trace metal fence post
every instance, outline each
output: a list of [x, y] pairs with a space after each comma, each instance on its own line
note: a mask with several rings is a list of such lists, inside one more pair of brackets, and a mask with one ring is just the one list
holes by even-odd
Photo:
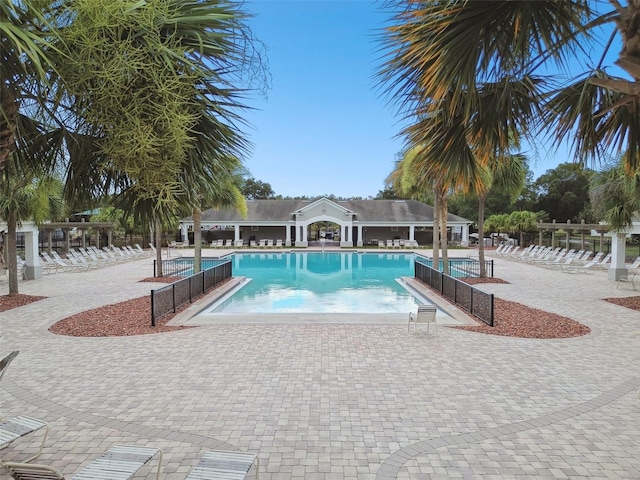
[[176, 311], [176, 297], [175, 284], [172, 284], [172, 288], [173, 306], [173, 313], [177, 312]]
[[494, 296], [495, 295], [491, 294], [490, 299], [490, 326], [493, 327], [494, 325]]
[[[154, 292], [155, 291], [151, 290], [151, 309], [152, 313], [151, 326], [154, 327], [156, 326], [155, 307], [155, 297]], [[155, 263], [154, 266], [155, 268]]]

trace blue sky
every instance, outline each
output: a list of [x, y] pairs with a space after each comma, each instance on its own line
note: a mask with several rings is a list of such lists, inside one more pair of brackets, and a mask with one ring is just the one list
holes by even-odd
[[[393, 168], [397, 153], [402, 149], [402, 140], [396, 137], [401, 128], [401, 120], [382, 95], [374, 77], [382, 62], [377, 36], [390, 14], [381, 10], [381, 1], [353, 0], [250, 0], [244, 8], [255, 15], [249, 22], [255, 37], [265, 44], [272, 84], [266, 98], [252, 96], [246, 103], [255, 110], [244, 115], [251, 125], [245, 130], [254, 148], [244, 163], [254, 178], [270, 184], [276, 194], [286, 196], [315, 196], [332, 194], [343, 197], [374, 197], [384, 186], [384, 181]], [[569, 159], [565, 155], [547, 151], [543, 145], [537, 145], [537, 151], [529, 150], [535, 177]]]

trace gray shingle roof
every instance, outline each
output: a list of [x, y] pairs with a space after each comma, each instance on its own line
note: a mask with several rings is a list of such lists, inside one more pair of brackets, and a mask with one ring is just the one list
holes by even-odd
[[[362, 222], [428, 222], [433, 221], [434, 207], [415, 200], [351, 200], [333, 202], [355, 213], [354, 220]], [[238, 212], [232, 209], [212, 209], [202, 212], [202, 222], [250, 222], [273, 221], [289, 221], [294, 219], [292, 213], [317, 201], [291, 200], [247, 200], [248, 213], [246, 218], [242, 218]], [[456, 215], [448, 214], [448, 222], [472, 223], [469, 221]], [[187, 221], [193, 220], [190, 216]]]

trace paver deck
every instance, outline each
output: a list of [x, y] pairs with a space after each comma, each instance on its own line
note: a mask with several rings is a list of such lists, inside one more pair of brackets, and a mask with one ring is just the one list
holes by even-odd
[[[49, 464], [70, 475], [114, 444], [157, 446], [164, 451], [164, 480], [183, 480], [205, 452], [216, 449], [249, 451], [258, 455], [262, 480], [399, 479], [585, 478], [640, 479], [640, 313], [600, 300], [605, 297], [639, 295], [624, 283], [618, 290], [602, 271], [591, 275], [571, 275], [496, 258], [495, 275], [510, 283], [479, 286], [495, 295], [576, 319], [592, 328], [589, 336], [560, 340], [535, 340], [492, 336], [441, 327], [436, 336], [406, 334], [406, 323], [293, 323], [215, 323], [182, 331], [131, 337], [85, 338], [55, 336], [46, 330], [51, 324], [74, 313], [147, 294], [159, 285], [137, 281], [152, 274], [152, 258], [84, 272], [59, 273], [20, 283], [20, 293], [48, 296], [43, 300], [0, 314], [0, 351], [21, 350], [0, 384], [1, 411], [4, 416], [28, 415], [50, 423], [49, 439], [38, 462]], [[2, 460], [18, 460], [37, 450], [39, 442], [25, 439], [0, 452]], [[7, 280], [0, 281], [0, 295], [8, 292]], [[152, 478], [153, 472], [143, 472], [142, 478]]]

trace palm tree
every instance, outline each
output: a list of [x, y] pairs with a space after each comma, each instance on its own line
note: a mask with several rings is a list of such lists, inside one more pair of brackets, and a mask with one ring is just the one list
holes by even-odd
[[[640, 15], [640, 2], [609, 0], [611, 10], [603, 11], [603, 2], [580, 0], [565, 2], [548, 1], [512, 2], [454, 0], [446, 2], [392, 2], [398, 10], [393, 23], [382, 35], [388, 59], [380, 74], [390, 93], [410, 115], [419, 107], [423, 116], [445, 106], [452, 114], [459, 112], [464, 118], [462, 123], [468, 125], [481, 110], [482, 85], [507, 81], [511, 78], [534, 78], [539, 71], [547, 81], [532, 84], [529, 106], [521, 102], [522, 112], [509, 116], [499, 113], [504, 122], [490, 135], [476, 137], [474, 147], [500, 156], [508, 151], [511, 131], [526, 135], [530, 128], [525, 120], [528, 110], [552, 135], [558, 145], [571, 137], [576, 159], [582, 162], [589, 160], [600, 161], [604, 152], [624, 153], [625, 173], [633, 177], [640, 162], [640, 51], [635, 47], [640, 37], [635, 21]], [[547, 73], [551, 63], [560, 71], [575, 69], [575, 59], [583, 56], [584, 72], [559, 86]], [[623, 46], [614, 63], [629, 77], [611, 76], [605, 63], [611, 48], [618, 48], [617, 40]], [[611, 28], [610, 41], [602, 41], [602, 55], [599, 61], [592, 63], [593, 51], [584, 45], [596, 46], [603, 28]], [[539, 103], [543, 106], [539, 111], [534, 108]]]
[[432, 197], [434, 209], [432, 263], [435, 268], [439, 268], [440, 260], [440, 249], [442, 248], [444, 273], [448, 273], [447, 242], [446, 236], [447, 232], [446, 222], [447, 212], [447, 204], [446, 200], [448, 191], [442, 179], [429, 176], [436, 174], [432, 172], [427, 173], [428, 167], [428, 162], [424, 157], [426, 150], [421, 146], [415, 146], [406, 150], [401, 159], [396, 164], [395, 170], [390, 174], [387, 180], [395, 188], [397, 193], [404, 198], [412, 198], [428, 202]]
[[484, 234], [484, 212], [487, 195], [489, 191], [498, 191], [510, 195], [513, 202], [524, 188], [526, 173], [526, 160], [524, 156], [520, 154], [516, 154], [504, 159], [491, 162], [486, 172], [486, 189], [478, 193], [478, 233], [480, 241], [478, 249], [480, 266], [480, 277], [486, 277]]
[[[74, 19], [61, 29], [59, 49], [65, 54], [64, 68], [65, 80], [74, 87], [69, 96], [75, 118], [97, 142], [97, 150], [103, 159], [87, 167], [102, 189], [118, 192], [118, 201], [130, 215], [155, 226], [156, 244], [162, 231], [160, 226], [175, 219], [179, 212], [196, 212], [208, 198], [224, 198], [225, 191], [215, 191], [212, 197], [207, 192], [225, 185], [230, 172], [226, 170], [224, 158], [241, 158], [249, 146], [239, 127], [243, 122], [238, 113], [244, 108], [240, 100], [246, 72], [265, 76], [250, 30], [243, 21], [246, 17], [238, 5], [228, 0], [155, 0], [133, 3], [122, 0], [105, 3], [99, 0], [61, 4], [61, 17]], [[81, 177], [75, 175], [71, 184], [80, 192]], [[157, 263], [161, 265], [159, 244]]]
[[[0, 3], [0, 50], [2, 54], [0, 76], [0, 169], [2, 169], [12, 153], [17, 150], [16, 130], [23, 103], [27, 99], [36, 103], [44, 98], [38, 94], [38, 86], [45, 83], [52, 70], [51, 63], [46, 51], [49, 44], [45, 37], [45, 30], [49, 26], [40, 12], [40, 3], [33, 0], [7, 0]], [[50, 35], [55, 32], [50, 31], [46, 34]]]
[[507, 217], [507, 223], [509, 231], [513, 233], [519, 233], [520, 237], [520, 245], [523, 245], [524, 241], [524, 232], [536, 232], [539, 219], [539, 215], [533, 212], [527, 211], [514, 211]]
[[16, 238], [18, 225], [24, 221], [32, 221], [37, 224], [47, 219], [60, 217], [63, 211], [62, 192], [62, 184], [58, 179], [32, 170], [24, 169], [25, 163], [19, 161], [18, 156], [13, 154], [8, 159], [0, 173], [0, 216], [6, 220], [7, 226], [5, 254], [9, 276], [9, 295], [15, 295], [19, 294], [18, 281]]
[[629, 163], [621, 159], [616, 164], [610, 165], [593, 175], [590, 191], [591, 203], [595, 214], [609, 224], [614, 232], [620, 233], [625, 231], [640, 211], [640, 167], [633, 176], [628, 174], [625, 165]]
[[[488, 217], [484, 222], [485, 231], [500, 233], [510, 231], [509, 218], [509, 214], [496, 214]], [[482, 242], [484, 238], [480, 237], [480, 241]]]

